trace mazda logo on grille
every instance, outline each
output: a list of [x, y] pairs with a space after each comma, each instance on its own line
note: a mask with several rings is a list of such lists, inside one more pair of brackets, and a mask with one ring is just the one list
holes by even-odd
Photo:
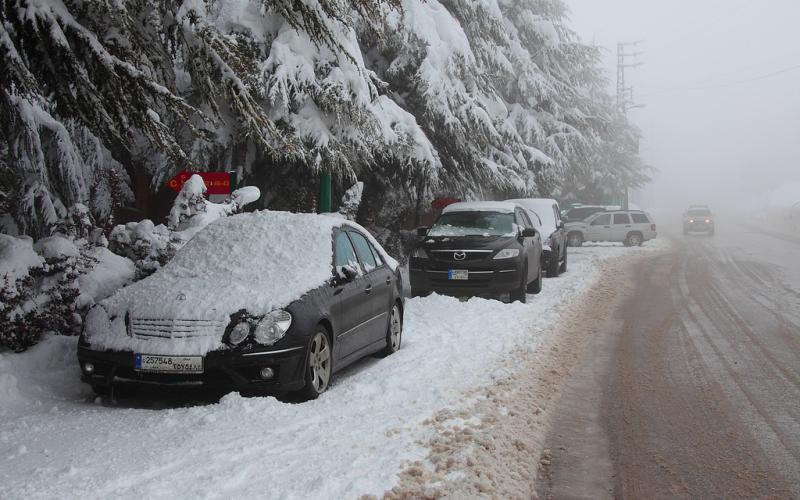
[[457, 251], [459, 252], [454, 252], [453, 257], [453, 259], [457, 261], [461, 261], [465, 260], [466, 256], [466, 253], [462, 251]]

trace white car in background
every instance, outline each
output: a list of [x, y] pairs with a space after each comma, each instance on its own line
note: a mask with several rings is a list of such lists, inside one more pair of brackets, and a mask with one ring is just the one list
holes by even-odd
[[567, 239], [570, 246], [580, 246], [585, 242], [621, 242], [628, 246], [641, 246], [644, 242], [657, 237], [656, 225], [653, 218], [647, 212], [636, 210], [627, 211], [600, 212], [580, 222], [569, 223], [566, 225]]

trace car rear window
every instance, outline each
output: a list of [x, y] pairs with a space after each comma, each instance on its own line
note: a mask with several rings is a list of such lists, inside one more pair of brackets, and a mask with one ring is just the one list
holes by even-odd
[[650, 223], [650, 221], [646, 214], [640, 213], [631, 214], [634, 223]]
[[628, 215], [629, 214], [614, 214], [613, 217], [613, 224], [630, 224], [630, 219]]

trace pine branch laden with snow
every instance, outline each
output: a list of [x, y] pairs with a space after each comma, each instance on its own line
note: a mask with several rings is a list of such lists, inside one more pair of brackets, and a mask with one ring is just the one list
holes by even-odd
[[[0, 76], [0, 101], [3, 161], [0, 172], [12, 172], [13, 181], [0, 174], [0, 202], [12, 204], [0, 218], [0, 226], [43, 237], [74, 203], [85, 203], [99, 220], [108, 220], [121, 199], [129, 202], [131, 175], [145, 175], [156, 186], [188, 164], [242, 169], [243, 179], [280, 176], [272, 189], [280, 192], [282, 175], [288, 185], [327, 170], [341, 187], [363, 178], [401, 207], [376, 207], [381, 214], [419, 212], [434, 193], [466, 197], [560, 192], [566, 179], [576, 179], [627, 134], [606, 96], [596, 48], [583, 45], [566, 26], [566, 8], [561, 0], [214, 0], [99, 2], [84, 0], [2, 0], [0, 11], [0, 50], [6, 70]], [[618, 175], [633, 177], [644, 168], [627, 155]]]

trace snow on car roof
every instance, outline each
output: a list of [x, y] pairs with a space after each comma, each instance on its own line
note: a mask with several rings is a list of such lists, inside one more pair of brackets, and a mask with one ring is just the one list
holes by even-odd
[[509, 202], [485, 201], [481, 201], [477, 202], [460, 202], [449, 205], [443, 211], [443, 213], [462, 212], [490, 212], [513, 213], [517, 206], [517, 204]]
[[[395, 270], [397, 264], [362, 227], [337, 216], [266, 211], [235, 215], [215, 221], [189, 241], [165, 267], [150, 277], [126, 287], [102, 303], [111, 317], [121, 317], [129, 312], [131, 318], [205, 320], [226, 325], [231, 314], [243, 309], [257, 316], [288, 305], [332, 278], [333, 257], [332, 232], [335, 227], [349, 226], [358, 229], [369, 238], [390, 266]], [[166, 350], [180, 348], [188, 354], [201, 354], [221, 346], [221, 334], [206, 342], [197, 342], [177, 347], [175, 342], [145, 346], [155, 354], [167, 354]], [[100, 342], [104, 347], [117, 350], [142, 348], [123, 332], [113, 332]]]

